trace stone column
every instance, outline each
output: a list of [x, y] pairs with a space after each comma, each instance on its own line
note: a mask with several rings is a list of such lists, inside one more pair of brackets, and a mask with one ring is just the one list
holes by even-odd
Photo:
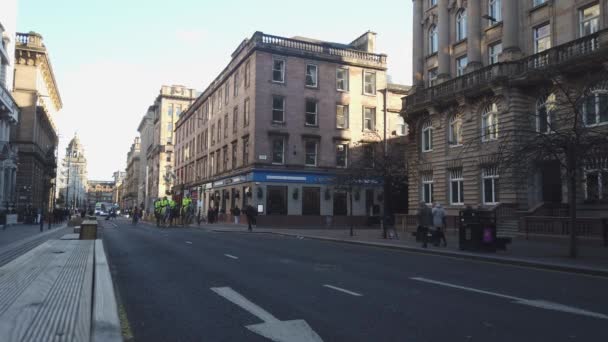
[[413, 85], [415, 86], [424, 85], [424, 63], [423, 59], [424, 53], [424, 33], [422, 27], [423, 5], [423, 0], [414, 0], [413, 9], [413, 31], [412, 29], [413, 37], [413, 60], [412, 58], [413, 65], [412, 69], [413, 75]]
[[450, 77], [450, 45], [449, 47], [450, 40], [449, 34], [450, 22], [448, 10], [448, 0], [439, 0], [438, 3], [438, 78], [439, 82], [447, 81]]
[[473, 71], [483, 66], [481, 54], [481, 0], [468, 0], [466, 12], [467, 14], [467, 57], [468, 59], [467, 72]]
[[519, 24], [518, 5], [519, 1], [502, 1], [503, 21], [503, 38], [502, 42], [503, 48], [503, 52], [499, 58], [502, 61], [510, 61], [518, 59], [522, 57], [521, 49], [519, 43]]

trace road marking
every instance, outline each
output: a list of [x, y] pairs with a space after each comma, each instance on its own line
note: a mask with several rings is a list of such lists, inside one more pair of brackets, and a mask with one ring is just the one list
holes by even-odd
[[608, 319], [608, 315], [594, 312], [544, 300], [532, 300], [493, 292], [477, 289], [459, 285], [438, 281], [420, 277], [413, 277], [409, 279], [423, 282], [448, 287], [462, 290], [472, 292], [498, 297], [510, 300], [514, 303], [530, 306], [543, 309], [563, 312], [592, 317], [600, 319]]
[[351, 291], [338, 287], [326, 284], [323, 285], [323, 286], [334, 290], [349, 294], [350, 295], [359, 297], [363, 295], [352, 291]]
[[224, 254], [226, 257], [237, 260], [239, 259], [238, 257], [228, 254]]
[[216, 287], [211, 290], [236, 305], [247, 311], [259, 319], [264, 323], [245, 326], [246, 328], [264, 337], [276, 342], [321, 342], [323, 341], [304, 320], [281, 321], [265, 310], [241, 295], [229, 287]]
[[186, 241], [186, 244], [194, 244], [190, 241]]

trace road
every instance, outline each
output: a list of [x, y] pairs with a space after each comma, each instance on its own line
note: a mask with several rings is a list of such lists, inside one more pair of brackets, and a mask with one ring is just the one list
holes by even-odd
[[[377, 248], [263, 234], [239, 233], [218, 233], [196, 228], [159, 229], [143, 222], [134, 228], [125, 219], [112, 222], [104, 221], [103, 237], [118, 293], [135, 341], [271, 341], [262, 334], [280, 334], [282, 328], [288, 336], [283, 341], [477, 341], [608, 341], [608, 279], [396, 251]], [[309, 327], [312, 338], [299, 340], [292, 338]]]

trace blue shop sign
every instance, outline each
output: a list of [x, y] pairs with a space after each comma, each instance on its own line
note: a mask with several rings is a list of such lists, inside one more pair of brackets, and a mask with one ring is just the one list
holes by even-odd
[[315, 184], [328, 184], [334, 182], [334, 175], [322, 174], [293, 173], [264, 172], [255, 171], [253, 175], [253, 181], [258, 182], [294, 183]]

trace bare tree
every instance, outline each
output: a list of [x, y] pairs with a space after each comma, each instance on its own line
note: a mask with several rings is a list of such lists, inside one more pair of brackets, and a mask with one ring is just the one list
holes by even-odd
[[[524, 180], [536, 171], [540, 163], [550, 161], [558, 164], [563, 180], [567, 184], [568, 194], [570, 238], [569, 253], [571, 257], [577, 257], [577, 194], [582, 191], [581, 173], [584, 167], [595, 160], [608, 158], [608, 126], [601, 125], [608, 122], [608, 78], [606, 72], [593, 72], [583, 75], [566, 75], [556, 71], [544, 70], [542, 77], [546, 80], [541, 86], [528, 89], [538, 98], [535, 109], [522, 116], [514, 116], [515, 122], [500, 126], [500, 145], [495, 151], [494, 159], [501, 174], [506, 174], [508, 182], [501, 181], [500, 185], [520, 189], [526, 186]], [[496, 127], [490, 127], [482, 132], [482, 139], [489, 134], [494, 134], [498, 127], [496, 122]]]

